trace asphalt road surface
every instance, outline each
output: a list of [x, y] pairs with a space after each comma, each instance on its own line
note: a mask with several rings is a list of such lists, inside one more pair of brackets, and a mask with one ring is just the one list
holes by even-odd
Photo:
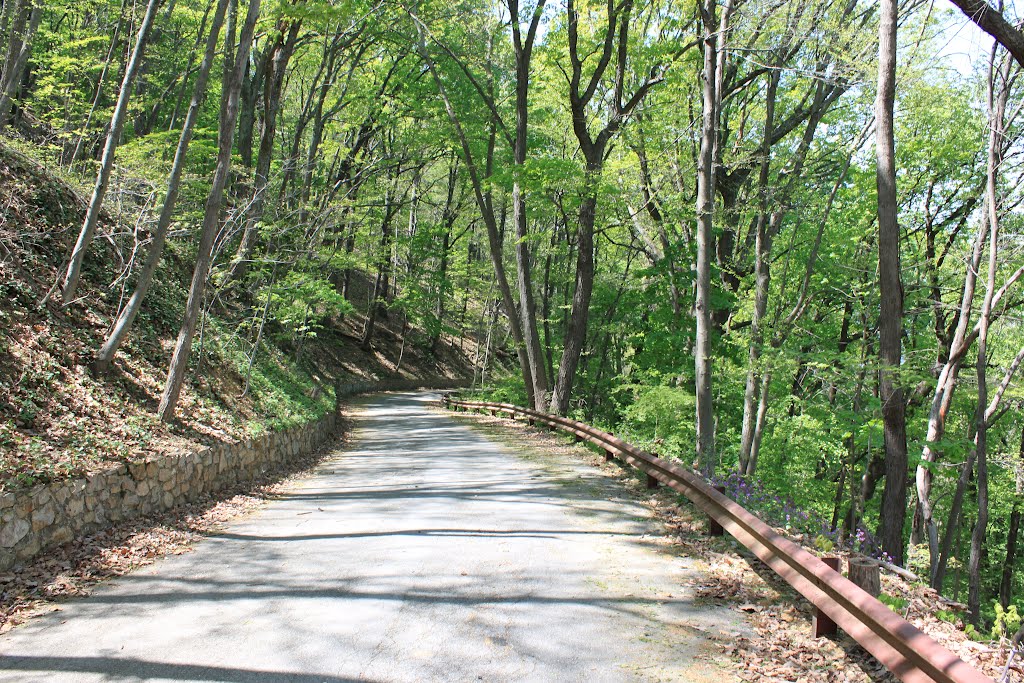
[[408, 393], [372, 397], [360, 404], [350, 445], [324, 462], [317, 472], [257, 513], [232, 524], [185, 555], [174, 556], [97, 588], [90, 597], [74, 600], [0, 638], [0, 681], [289, 681], [305, 683], [360, 681], [728, 681], [735, 679], [718, 661], [721, 645], [745, 627], [733, 611], [693, 603], [685, 584], [699, 575], [688, 558], [673, 555], [656, 542], [661, 527], [615, 481], [589, 465], [561, 454], [549, 456], [500, 444], [429, 405], [436, 395]]

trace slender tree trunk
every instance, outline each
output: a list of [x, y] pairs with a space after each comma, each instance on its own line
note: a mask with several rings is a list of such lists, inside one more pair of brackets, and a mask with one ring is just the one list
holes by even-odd
[[881, 306], [879, 324], [880, 391], [885, 444], [885, 484], [882, 501], [880, 531], [882, 548], [896, 565], [904, 564], [903, 530], [907, 512], [907, 451], [904, 396], [897, 373], [902, 361], [903, 297], [900, 264], [900, 229], [898, 224], [893, 119], [895, 92], [897, 12], [897, 0], [882, 0], [880, 7], [878, 92], [876, 103], [877, 162], [879, 277]]
[[550, 408], [551, 412], [564, 415], [568, 409], [578, 364], [586, 341], [590, 303], [595, 273], [594, 254], [594, 230], [597, 202], [597, 187], [601, 174], [600, 161], [595, 169], [593, 162], [588, 162], [586, 190], [578, 215], [576, 275], [570, 314], [564, 339], [563, 350]]
[[968, 567], [968, 616], [976, 626], [981, 620], [981, 564], [989, 514], [989, 501], [987, 455], [988, 426], [987, 345], [993, 301], [996, 289], [996, 271], [998, 266], [1000, 202], [998, 196], [998, 177], [1003, 158], [1003, 130], [1009, 80], [1009, 59], [1004, 60], [1004, 67], [997, 66], [998, 43], [992, 49], [988, 82], [988, 100], [990, 115], [986, 194], [987, 219], [989, 223], [989, 255], [986, 291], [980, 314], [976, 369], [978, 384], [978, 392], [976, 416], [976, 475], [978, 515], [972, 534]]
[[129, 101], [135, 77], [142, 62], [146, 44], [151, 31], [160, 0], [149, 0], [146, 12], [138, 33], [133, 51], [126, 68], [117, 102], [110, 121], [108, 133], [95, 184], [85, 218], [75, 246], [70, 257], [62, 285], [62, 298], [65, 305], [69, 304], [74, 298], [78, 285], [85, 253], [93, 238], [115, 160], [116, 150], [120, 140]]
[[[593, 287], [595, 253], [594, 232], [600, 180], [602, 176], [605, 150], [635, 109], [662, 79], [657, 68], [652, 69], [652, 76], [635, 88], [627, 100], [624, 93], [633, 2], [608, 3], [601, 56], [585, 85], [583, 77], [583, 64], [578, 45], [579, 15], [573, 0], [566, 2], [568, 54], [572, 70], [569, 85], [569, 99], [572, 116], [572, 128], [585, 161], [585, 177], [577, 224], [577, 256], [575, 284], [560, 364], [550, 406], [552, 412], [563, 414], [567, 411], [580, 358], [586, 343], [590, 301]], [[615, 54], [615, 66], [608, 99], [609, 114], [603, 128], [594, 136], [589, 124], [593, 114], [591, 105], [598, 86]]]
[[237, 138], [237, 147], [243, 167], [252, 168], [253, 164], [253, 140], [256, 121], [256, 104], [259, 93], [259, 85], [262, 78], [262, 74], [267, 65], [266, 50], [262, 55], [258, 55], [253, 45], [254, 61], [246, 64], [243, 73], [240, 97]]
[[215, 58], [218, 39], [224, 20], [228, 0], [217, 0], [216, 9], [189, 107], [178, 142], [163, 204], [144, 265], [129, 301], [121, 311], [110, 333], [98, 352], [94, 364], [95, 373], [102, 375], [107, 372], [120, 346], [127, 337], [151, 285], [161, 257], [172, 218], [186, 161], [187, 153], [206, 94], [210, 71]]
[[[167, 130], [172, 132], [177, 126], [177, 121], [187, 93], [189, 77], [193, 69], [196, 54], [203, 42], [203, 36], [208, 35], [206, 27], [210, 12], [216, 4], [212, 1], [207, 7], [199, 25], [195, 41], [190, 51], [187, 66], [180, 80], [180, 85], [174, 98], [175, 103], [168, 121]], [[170, 11], [176, 3], [172, 0], [169, 4], [164, 16], [167, 20], [171, 15]]]
[[124, 15], [128, 0], [122, 0], [119, 17], [112, 35], [109, 49], [98, 79], [93, 99], [85, 120], [78, 135], [70, 157], [67, 162], [69, 169], [73, 167], [78, 158], [84, 141], [101, 97], [110, 65], [113, 61], [114, 52], [116, 49], [124, 19]]
[[[386, 205], [386, 212], [381, 229], [380, 251], [378, 258], [378, 270], [371, 298], [368, 306], [367, 315], [360, 341], [360, 348], [366, 351], [370, 350], [377, 320], [386, 299], [386, 295], [391, 264], [391, 225], [392, 219], [398, 209], [399, 202], [395, 202], [394, 207]], [[388, 205], [388, 195], [385, 195], [385, 204]], [[395, 185], [397, 185], [397, 175], [399, 171], [396, 171]]]
[[513, 223], [516, 236], [515, 250], [521, 324], [533, 385], [533, 409], [544, 410], [549, 389], [546, 368], [539, 335], [532, 279], [532, 260], [529, 240], [526, 196], [519, 175], [526, 161], [528, 146], [529, 86], [531, 58], [534, 41], [541, 16], [546, 0], [538, 0], [530, 19], [530, 23], [525, 40], [522, 35], [518, 0], [506, 0], [510, 15], [516, 67], [515, 131], [513, 143], [513, 163], [517, 170], [513, 183], [512, 194]]
[[[499, 232], [490, 191], [484, 189], [484, 182], [490, 173], [482, 174], [465, 131], [448, 95], [447, 90], [426, 47], [422, 29], [419, 35], [418, 51], [428, 68], [458, 138], [474, 192], [474, 196], [487, 230], [489, 251], [496, 279], [515, 344], [529, 404], [536, 405], [535, 386], [528, 356], [526, 351], [520, 315], [515, 303], [505, 270], [501, 237]], [[494, 130], [490, 137], [489, 147], [493, 148]]]
[[553, 357], [551, 322], [552, 313], [551, 304], [556, 288], [552, 280], [552, 267], [554, 260], [554, 251], [559, 242], [560, 229], [557, 222], [552, 225], [550, 230], [551, 236], [548, 252], [545, 257], [544, 277], [543, 282], [541, 311], [546, 369], [549, 377], [555, 377]]
[[[234, 135], [238, 114], [242, 69], [247, 62], [260, 9], [261, 0], [251, 0], [239, 39], [237, 52], [226, 66], [223, 89], [218, 137], [218, 155], [210, 192], [206, 202], [197, 256], [184, 316], [168, 371], [168, 376], [158, 411], [160, 419], [165, 422], [172, 422], [186, 372], [194, 334], [201, 309], [211, 262], [212, 250], [219, 223], [219, 217], [230, 170]], [[233, 30], [229, 30], [228, 44], [233, 42]], [[236, 0], [232, 0], [232, 10]]]
[[437, 286], [435, 304], [436, 331], [431, 338], [430, 347], [435, 354], [439, 351], [446, 309], [445, 305], [449, 289], [447, 281], [453, 227], [457, 217], [455, 202], [455, 189], [458, 179], [458, 158], [453, 154], [448, 171], [448, 185], [445, 204], [442, 213], [442, 223], [444, 230], [442, 237], [441, 252], [437, 277]]
[[[20, 2], [16, 0], [5, 0], [0, 7], [0, 55], [6, 55], [11, 38], [11, 24], [14, 13], [18, 10]], [[2, 75], [6, 61], [0, 65], [0, 73]]]
[[263, 72], [263, 125], [257, 155], [253, 191], [241, 240], [231, 267], [221, 286], [226, 287], [233, 282], [244, 278], [259, 236], [259, 230], [264, 213], [275, 144], [279, 109], [284, 86], [285, 72], [296, 45], [301, 21], [292, 21], [290, 25], [278, 27], [280, 34], [273, 46], [269, 47], [266, 59], [267, 65]]
[[768, 194], [771, 154], [771, 137], [774, 125], [774, 115], [776, 96], [780, 75], [779, 69], [772, 69], [769, 73], [769, 78], [765, 101], [766, 108], [759, 177], [759, 208], [755, 229], [755, 294], [754, 309], [751, 321], [751, 338], [748, 351], [748, 365], [744, 397], [739, 463], [740, 473], [749, 476], [753, 475], [756, 465], [751, 465], [756, 418], [757, 390], [761, 383], [760, 357], [763, 340], [762, 323], [767, 311], [770, 277], [770, 256], [772, 237], [768, 230], [768, 217], [769, 211]]
[[925, 445], [923, 449], [921, 461], [915, 471], [915, 482], [922, 523], [929, 543], [930, 567], [930, 579], [934, 581], [940, 554], [938, 528], [935, 522], [931, 496], [933, 476], [929, 467], [940, 455], [938, 444], [944, 436], [947, 417], [952, 402], [963, 357], [962, 349], [966, 343], [977, 278], [988, 228], [988, 221], [981, 220], [975, 237], [971, 260], [966, 269], [957, 325], [947, 358], [937, 380], [930, 407]]
[[1017, 554], [1017, 548], [1022, 516], [1021, 501], [1024, 496], [1024, 429], [1021, 429], [1021, 442], [1015, 467], [1015, 475], [1016, 485], [1007, 538], [1005, 555], [1001, 575], [999, 594], [1000, 603], [1005, 610], [1011, 604], [1013, 597], [1013, 583]]
[[1013, 598], [1013, 583], [1017, 551], [1018, 540], [1021, 523], [1021, 511], [1020, 498], [1023, 492], [1018, 492], [1014, 501], [1010, 517], [1004, 561], [1002, 567], [999, 592], [1000, 603], [1004, 609], [1008, 608]]
[[[13, 16], [7, 44], [7, 54], [0, 77], [0, 133], [4, 130], [9, 121], [14, 98], [21, 83], [25, 68], [32, 50], [33, 42], [42, 18], [44, 3], [40, 0], [21, 0], [12, 7]], [[6, 0], [13, 4], [14, 0]]]
[[703, 49], [704, 61], [702, 76], [702, 122], [697, 174], [696, 223], [696, 241], [697, 245], [695, 315], [696, 328], [694, 352], [696, 392], [696, 450], [698, 468], [705, 477], [711, 477], [717, 465], [711, 369], [711, 265], [714, 247], [713, 218], [715, 195], [715, 179], [714, 156], [717, 138], [719, 117], [717, 85], [717, 49], [718, 39], [716, 14], [717, 6], [716, 0], [707, 0], [701, 7], [704, 25]]
[[962, 466], [955, 489], [939, 550], [939, 558], [936, 564], [931, 584], [936, 591], [942, 593], [949, 560], [954, 541], [958, 539], [959, 523], [965, 495], [973, 470], [976, 455], [976, 451], [973, 447], [969, 453], [967, 459]]

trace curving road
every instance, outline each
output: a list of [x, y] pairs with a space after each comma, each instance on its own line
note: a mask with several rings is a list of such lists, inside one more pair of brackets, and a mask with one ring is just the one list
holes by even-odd
[[518, 454], [427, 405], [435, 396], [407, 392], [365, 399], [357, 412], [351, 444], [324, 462], [315, 474], [263, 509], [201, 543], [189, 554], [172, 557], [111, 583], [0, 638], [0, 681], [288, 681], [311, 683], [354, 681], [731, 681], [734, 677], [716, 663], [718, 644], [744, 628], [735, 612], [693, 603], [684, 585], [697, 576], [688, 559], [672, 555], [653, 542], [661, 530], [642, 506], [629, 500], [620, 485], [594, 468], [561, 456]]

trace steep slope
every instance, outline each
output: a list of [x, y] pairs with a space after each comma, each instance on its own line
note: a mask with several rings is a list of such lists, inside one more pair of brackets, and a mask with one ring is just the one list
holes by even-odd
[[228, 320], [230, 307], [211, 310], [197, 339], [191, 373], [180, 403], [179, 420], [173, 426], [160, 423], [154, 416], [185, 296], [189, 242], [179, 238], [169, 251], [132, 334], [107, 378], [94, 378], [89, 369], [92, 356], [133, 284], [132, 266], [145, 255], [147, 232], [138, 207], [119, 207], [119, 220], [106, 215], [87, 259], [78, 299], [65, 308], [50, 294], [82, 219], [85, 203], [72, 181], [53, 174], [25, 155], [0, 144], [0, 310], [0, 488], [10, 489], [93, 470], [106, 464], [140, 454], [172, 453], [219, 440], [232, 440], [315, 418], [334, 407], [334, 382], [399, 377], [459, 377], [472, 373], [473, 342], [448, 338], [435, 356], [411, 341], [403, 344], [398, 316], [379, 321], [375, 346], [367, 353], [358, 347], [367, 284], [358, 276], [352, 297], [357, 312], [342, 319], [333, 316], [317, 337], [298, 345], [270, 330], [250, 367], [251, 341]]

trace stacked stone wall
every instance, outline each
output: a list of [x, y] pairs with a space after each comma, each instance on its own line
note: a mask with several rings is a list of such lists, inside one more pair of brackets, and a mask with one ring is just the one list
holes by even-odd
[[[219, 444], [183, 455], [154, 457], [118, 465], [82, 478], [44, 483], [29, 489], [0, 494], [0, 572], [23, 563], [42, 551], [123, 520], [170, 509], [259, 478], [322, 446], [339, 428], [338, 411], [301, 426], [241, 442]], [[421, 388], [455, 388], [468, 384], [460, 380], [404, 380], [340, 383], [335, 387], [339, 405], [346, 396], [376, 391], [411, 390]]]
[[41, 551], [123, 520], [170, 509], [249, 481], [257, 479], [320, 447], [331, 437], [338, 425], [337, 415], [332, 413], [314, 422], [242, 442], [219, 444], [181, 455], [154, 457], [117, 465], [81, 478], [41, 484], [29, 489], [0, 495], [0, 570], [6, 570], [26, 561]]

